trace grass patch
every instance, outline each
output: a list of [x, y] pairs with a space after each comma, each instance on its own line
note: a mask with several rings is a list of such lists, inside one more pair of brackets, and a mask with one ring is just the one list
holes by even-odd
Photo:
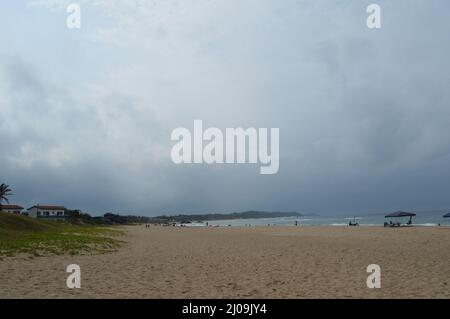
[[91, 225], [73, 225], [67, 222], [38, 220], [33, 218], [5, 213], [0, 213], [0, 258], [24, 254], [34, 257], [43, 256], [68, 254], [72, 255], [87, 254], [96, 254], [116, 251], [124, 242], [118, 239], [125, 232], [115, 227], [106, 227]]

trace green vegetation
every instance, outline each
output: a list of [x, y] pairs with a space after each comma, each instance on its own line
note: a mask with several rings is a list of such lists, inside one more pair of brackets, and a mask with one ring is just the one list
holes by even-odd
[[20, 254], [24, 254], [28, 256], [40, 256], [69, 254], [73, 255], [78, 254], [95, 254], [115, 251], [123, 242], [114, 237], [121, 236], [124, 232], [116, 228], [93, 225], [75, 225], [71, 223], [59, 221], [50, 221], [40, 220], [23, 216], [0, 212], [0, 258], [8, 256], [14, 256]]
[[70, 212], [68, 221], [73, 224], [107, 225], [123, 225], [148, 224], [163, 224], [182, 223], [201, 222], [215, 220], [244, 219], [272, 218], [287, 217], [302, 217], [302, 214], [295, 212], [274, 212], [252, 211], [238, 212], [219, 214], [184, 214], [176, 215], [151, 217], [128, 215], [122, 215], [107, 213], [102, 216], [94, 217], [76, 210], [72, 211], [67, 210], [65, 211]]

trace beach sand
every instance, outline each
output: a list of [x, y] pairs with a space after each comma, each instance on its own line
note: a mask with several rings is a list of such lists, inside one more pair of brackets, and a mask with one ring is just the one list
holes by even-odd
[[[0, 298], [238, 298], [450, 298], [450, 227], [421, 227], [398, 229], [375, 227], [269, 227], [241, 228], [237, 227], [199, 228], [129, 226], [124, 240], [128, 242], [117, 252], [103, 255], [38, 257], [33, 259], [14, 257], [0, 261]], [[81, 268], [81, 289], [70, 290], [66, 286], [66, 267], [70, 264], [78, 264]], [[381, 289], [369, 289], [366, 285], [367, 274], [366, 269], [369, 264], [378, 264], [381, 268]]]

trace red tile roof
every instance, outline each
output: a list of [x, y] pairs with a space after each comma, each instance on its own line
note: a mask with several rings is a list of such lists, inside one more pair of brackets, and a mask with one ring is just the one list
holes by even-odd
[[41, 205], [37, 205], [30, 207], [28, 210], [35, 208], [46, 210], [65, 210], [65, 207], [61, 206], [57, 206]]
[[1, 205], [2, 209], [8, 209], [12, 210], [13, 209], [17, 209], [22, 210], [23, 208], [23, 207], [16, 205], [2, 205], [2, 207]]

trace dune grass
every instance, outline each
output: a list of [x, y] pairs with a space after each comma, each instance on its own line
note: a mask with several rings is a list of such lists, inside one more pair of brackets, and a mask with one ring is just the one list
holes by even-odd
[[106, 227], [91, 225], [73, 225], [67, 222], [38, 220], [33, 218], [5, 213], [0, 212], [0, 258], [23, 254], [32, 257], [68, 254], [72, 255], [85, 254], [94, 254], [111, 252], [117, 250], [123, 242], [116, 238], [124, 233], [116, 227]]

